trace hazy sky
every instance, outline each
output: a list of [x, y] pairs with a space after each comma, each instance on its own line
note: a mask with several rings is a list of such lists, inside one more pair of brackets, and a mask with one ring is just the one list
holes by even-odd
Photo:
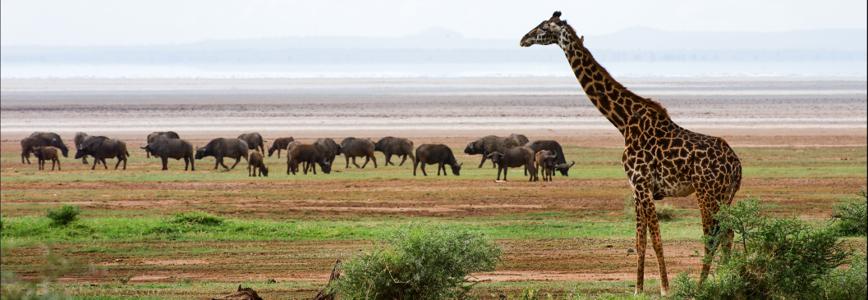
[[481, 1], [459, 0], [407, 1], [389, 0], [375, 1], [339, 0], [317, 1], [279, 1], [257, 0], [229, 1], [201, 0], [153, 0], [131, 1], [105, 0], [78, 1], [72, 0], [2, 0], [0, 38], [3, 46], [24, 45], [126, 45], [193, 42], [202, 40], [294, 36], [402, 36], [437, 27], [456, 31], [468, 37], [517, 39], [555, 10], [563, 11], [564, 16], [580, 33], [588, 35], [603, 34], [631, 27], [645, 27], [668, 30], [717, 31], [782, 31], [798, 29], [848, 28], [866, 28], [866, 0], [759, 0], [715, 1], [678, 0], [590, 1]]

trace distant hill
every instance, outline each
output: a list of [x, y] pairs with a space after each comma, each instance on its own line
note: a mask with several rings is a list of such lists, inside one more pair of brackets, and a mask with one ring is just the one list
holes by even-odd
[[[22, 63], [122, 63], [145, 64], [186, 63], [288, 63], [292, 64], [329, 63], [406, 63], [410, 62], [465, 63], [559, 61], [563, 58], [539, 54], [543, 51], [558, 51], [544, 47], [518, 48], [518, 34], [514, 40], [496, 39], [470, 39], [448, 30], [435, 28], [413, 35], [397, 38], [323, 37], [295, 37], [264, 39], [216, 40], [185, 44], [111, 47], [1, 47], [0, 61]], [[599, 58], [618, 61], [659, 61], [664, 60], [687, 61], [749, 61], [762, 60], [779, 61], [866, 60], [866, 29], [838, 29], [759, 33], [733, 32], [673, 32], [642, 28], [634, 28], [611, 34], [586, 37], [586, 44]]]

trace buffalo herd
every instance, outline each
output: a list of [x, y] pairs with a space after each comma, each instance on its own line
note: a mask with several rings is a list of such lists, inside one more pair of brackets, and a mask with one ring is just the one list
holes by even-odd
[[[382, 152], [385, 158], [383, 166], [396, 165], [392, 160], [393, 156], [402, 158], [398, 166], [403, 166], [408, 157], [413, 165], [413, 176], [420, 169], [423, 176], [427, 176], [426, 165], [437, 165], [437, 175], [447, 176], [450, 170], [454, 176], [459, 176], [463, 164], [459, 163], [450, 147], [443, 144], [422, 144], [414, 149], [414, 142], [406, 138], [388, 136], [375, 141], [368, 138], [347, 137], [339, 143], [330, 138], [320, 138], [311, 143], [303, 143], [291, 137], [275, 138], [268, 149], [268, 158], [276, 152], [279, 160], [282, 152], [286, 152], [286, 173], [294, 175], [299, 172], [317, 174], [317, 167], [324, 174], [331, 173], [336, 156], [343, 155], [346, 169], [352, 164], [357, 168], [364, 169], [370, 162], [376, 169], [378, 165], [374, 152]], [[214, 158], [214, 169], [221, 167], [226, 171], [234, 169], [243, 158], [248, 162], [248, 176], [265, 176], [269, 174], [264, 155], [267, 141], [257, 132], [244, 133], [235, 138], [214, 138], [202, 147], [195, 147], [173, 130], [148, 134], [142, 148], [147, 157], [160, 157], [163, 170], [168, 170], [169, 159], [184, 160], [184, 171], [195, 171], [195, 161], [209, 156]], [[541, 175], [543, 181], [551, 181], [556, 171], [565, 177], [575, 162], [568, 163], [560, 144], [553, 140], [539, 140], [531, 142], [526, 136], [519, 134], [505, 136], [488, 135], [468, 143], [464, 150], [465, 155], [481, 155], [480, 169], [488, 159], [497, 170], [496, 180], [507, 180], [507, 169], [522, 167], [529, 181], [538, 181]], [[88, 164], [87, 156], [93, 158], [92, 171], [100, 163], [107, 170], [106, 159], [116, 159], [115, 170], [123, 164], [124, 171], [130, 154], [124, 141], [103, 136], [92, 136], [79, 131], [74, 137], [75, 159], [81, 159], [83, 164]], [[30, 164], [30, 153], [37, 157], [39, 170], [43, 170], [46, 162], [51, 161], [53, 171], [56, 166], [60, 170], [59, 154], [68, 157], [68, 149], [59, 135], [51, 132], [35, 132], [20, 141], [22, 163]], [[224, 164], [224, 158], [235, 159], [231, 167]], [[355, 158], [365, 158], [360, 166]]]

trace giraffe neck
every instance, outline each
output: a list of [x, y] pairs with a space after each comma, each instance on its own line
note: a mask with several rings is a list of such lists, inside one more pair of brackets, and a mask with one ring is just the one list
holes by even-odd
[[594, 58], [588, 49], [584, 47], [583, 40], [568, 30], [564, 30], [559, 41], [559, 46], [563, 49], [576, 77], [592, 104], [626, 137], [625, 133], [628, 127], [642, 122], [642, 117], [661, 118], [669, 119], [665, 111], [657, 102], [640, 97], [626, 88], [611, 76]]

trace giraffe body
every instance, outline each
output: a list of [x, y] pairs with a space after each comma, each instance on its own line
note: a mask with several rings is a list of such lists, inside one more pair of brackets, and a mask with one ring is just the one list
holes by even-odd
[[[665, 296], [668, 291], [668, 279], [659, 226], [654, 201], [670, 197], [681, 197], [695, 194], [701, 212], [704, 235], [713, 237], [722, 236], [725, 250], [731, 247], [731, 231], [718, 236], [718, 223], [713, 217], [722, 205], [729, 205], [740, 186], [741, 176], [741, 164], [735, 152], [722, 138], [696, 133], [678, 126], [659, 103], [635, 94], [616, 81], [593, 57], [589, 50], [584, 47], [584, 38], [580, 36], [564, 21], [560, 20], [560, 12], [556, 12], [553, 16], [530, 31], [521, 41], [521, 46], [557, 44], [563, 49], [577, 79], [591, 102], [619, 131], [624, 137], [625, 145], [622, 161], [629, 182], [632, 188], [636, 206], [637, 293], [643, 291], [645, 252], [649, 232], [660, 270], [661, 293]], [[712, 238], [705, 246], [706, 257], [714, 254], [718, 243]], [[700, 280], [705, 279], [710, 269], [710, 263], [704, 260]]]

